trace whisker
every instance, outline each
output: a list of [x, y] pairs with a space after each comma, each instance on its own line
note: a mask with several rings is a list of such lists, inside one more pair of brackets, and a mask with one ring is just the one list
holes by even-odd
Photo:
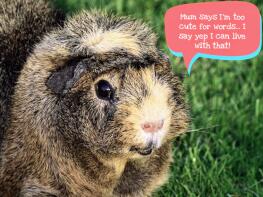
[[186, 133], [198, 132], [205, 133], [211, 133], [206, 131], [206, 130], [213, 129], [221, 126], [219, 125], [214, 125], [209, 127], [203, 128], [194, 129], [190, 130], [187, 130]]

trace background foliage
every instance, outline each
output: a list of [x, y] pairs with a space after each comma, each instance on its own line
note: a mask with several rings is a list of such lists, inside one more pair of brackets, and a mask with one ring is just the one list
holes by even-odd
[[[245, 61], [224, 61], [203, 59], [201, 58], [194, 64], [191, 76], [186, 76], [184, 83], [187, 93], [188, 102], [191, 107], [192, 121], [191, 128], [188, 133], [177, 139], [174, 143], [174, 164], [171, 168], [171, 175], [169, 183], [156, 192], [155, 196], [250, 196], [263, 196], [263, 53], [261, 52], [256, 58]], [[159, 46], [169, 54], [165, 41], [164, 34], [164, 26], [163, 17], [166, 10], [172, 6], [184, 3], [196, 2], [197, 1], [178, 0], [70, 0], [54, 0], [57, 7], [66, 11], [69, 15], [82, 9], [91, 9], [95, 8], [110, 11], [123, 15], [130, 15], [136, 18], [141, 19], [149, 23], [159, 35]], [[174, 70], [178, 73], [186, 73], [182, 59], [174, 57], [170, 55]], [[262, 13], [263, 9], [263, 0], [254, 0], [249, 1], [257, 5]]]

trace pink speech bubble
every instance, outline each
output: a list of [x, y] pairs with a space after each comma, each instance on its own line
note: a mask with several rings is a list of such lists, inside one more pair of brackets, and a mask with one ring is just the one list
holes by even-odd
[[183, 56], [185, 64], [190, 75], [192, 65], [198, 57], [204, 57], [216, 59], [231, 60], [239, 60], [251, 58], [255, 56], [260, 52], [262, 39], [261, 17], [258, 8], [254, 5], [247, 2], [227, 1], [225, 2], [211, 2], [187, 4], [176, 6], [169, 9], [165, 15], [165, 33], [168, 46], [172, 53], [177, 56]]

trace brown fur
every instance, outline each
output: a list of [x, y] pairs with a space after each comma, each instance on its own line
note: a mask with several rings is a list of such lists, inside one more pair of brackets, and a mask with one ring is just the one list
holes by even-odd
[[[81, 13], [67, 20], [64, 26], [48, 33], [36, 46], [23, 67], [16, 86], [11, 108], [10, 122], [4, 139], [2, 157], [0, 168], [0, 196], [145, 196], [150, 196], [153, 191], [167, 181], [169, 165], [172, 161], [171, 150], [171, 141], [186, 130], [188, 123], [188, 119], [182, 87], [179, 80], [172, 72], [169, 64], [156, 47], [156, 36], [145, 24], [125, 17], [118, 17], [94, 11]], [[149, 156], [143, 156], [131, 148], [144, 149], [147, 145], [145, 133], [140, 131], [140, 124], [145, 121], [153, 121], [159, 118], [164, 118], [164, 131], [156, 139], [158, 145]], [[110, 101], [102, 100], [97, 97], [95, 87], [97, 82], [102, 79], [109, 81], [115, 90], [114, 98]]]
[[0, 5], [0, 77], [0, 147], [5, 128], [7, 125], [11, 99], [10, 98], [13, 93], [14, 86], [20, 71], [28, 56], [32, 51], [33, 45], [40, 41], [44, 34], [52, 29], [59, 24], [61, 24], [64, 17], [60, 12], [56, 12], [51, 9], [49, 5], [42, 0], [34, 1], [36, 0], [1, 0]]

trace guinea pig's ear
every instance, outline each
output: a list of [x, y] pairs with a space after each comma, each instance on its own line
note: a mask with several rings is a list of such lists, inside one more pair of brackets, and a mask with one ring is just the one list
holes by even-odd
[[56, 93], [57, 94], [65, 94], [69, 92], [70, 90], [74, 85], [83, 75], [87, 70], [87, 66], [81, 61], [71, 61], [58, 70], [53, 72], [48, 79], [46, 83], [47, 87], [52, 90], [52, 92]]

